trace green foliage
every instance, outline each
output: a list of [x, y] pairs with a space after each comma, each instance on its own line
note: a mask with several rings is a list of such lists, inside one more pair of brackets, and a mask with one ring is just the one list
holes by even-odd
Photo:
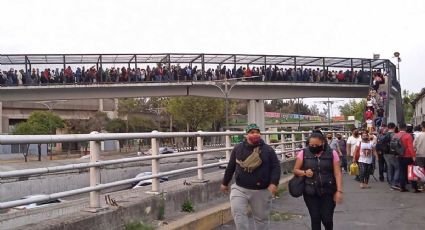
[[81, 134], [86, 134], [95, 131], [101, 132], [101, 131], [106, 129], [106, 126], [110, 119], [108, 117], [106, 113], [102, 112], [98, 112], [94, 115], [96, 116], [91, 117], [87, 120], [68, 120], [67, 122], [67, 126], [71, 134], [72, 133]]
[[151, 119], [140, 116], [132, 116], [128, 118], [129, 120], [129, 131], [132, 132], [150, 132], [155, 129], [156, 129], [156, 125], [154, 123]]
[[157, 219], [159, 220], [163, 220], [165, 216], [165, 199], [166, 201], [165, 193], [163, 192], [161, 192], [159, 196], [159, 201], [158, 208]]
[[186, 200], [182, 205], [182, 207], [181, 207], [183, 212], [192, 212], [196, 211], [194, 209], [194, 207], [191, 201], [190, 200]]
[[366, 100], [364, 99], [358, 102], [355, 100], [351, 100], [347, 103], [339, 107], [340, 111], [340, 113], [344, 115], [346, 117], [351, 116], [355, 116], [355, 119], [361, 121], [363, 120], [363, 116], [366, 106]]
[[168, 100], [166, 109], [173, 117], [173, 119], [183, 125], [188, 124], [190, 131], [196, 131], [200, 129], [205, 130], [212, 127], [212, 123], [224, 120], [224, 100], [220, 99], [215, 99], [199, 97], [176, 97]]
[[56, 114], [52, 112], [48, 111], [33, 111], [30, 115], [27, 121], [19, 124], [14, 128], [13, 134], [18, 135], [33, 135], [52, 134], [56, 134], [56, 129], [64, 127], [64, 121]]
[[123, 120], [119, 118], [115, 118], [107, 122], [105, 129], [109, 132], [112, 133], [121, 133], [126, 132], [126, 122]]
[[311, 108], [306, 104], [304, 104], [302, 100], [297, 100], [291, 99], [287, 100], [278, 99], [274, 100], [269, 101], [271, 102], [266, 102], [265, 106], [265, 110], [271, 112], [279, 112], [289, 114], [299, 114], [297, 113], [304, 115], [318, 115], [318, 110], [317, 106]]
[[129, 223], [125, 225], [125, 230], [154, 230], [155, 228], [153, 226], [144, 224], [143, 222], [131, 222], [133, 223]]
[[412, 122], [413, 117], [414, 113], [414, 109], [412, 104], [411, 104], [414, 99], [415, 99], [417, 94], [416, 93], [412, 93], [407, 90], [403, 90], [402, 97], [403, 107], [404, 115], [404, 119], [405, 123], [409, 123]]

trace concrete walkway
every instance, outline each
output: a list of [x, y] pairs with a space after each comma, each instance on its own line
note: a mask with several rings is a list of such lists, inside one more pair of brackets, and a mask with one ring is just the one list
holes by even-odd
[[[372, 189], [360, 189], [358, 183], [354, 181], [352, 176], [344, 175], [344, 200], [341, 205], [337, 205], [334, 216], [334, 229], [354, 230], [359, 229], [364, 230], [369, 229], [378, 230], [382, 229], [413, 230], [425, 229], [425, 193], [420, 193], [416, 194], [411, 192], [402, 193], [398, 191], [391, 191], [386, 182], [377, 182], [372, 179], [371, 183]], [[277, 212], [281, 214], [274, 215], [273, 219], [270, 223], [270, 230], [279, 229], [304, 230], [310, 229], [310, 218], [306, 207], [302, 197], [297, 199], [292, 197], [286, 192], [282, 197], [273, 201], [272, 208], [272, 212]], [[231, 230], [236, 229], [233, 222], [216, 228], [216, 230]], [[251, 229], [255, 230], [251, 219]]]

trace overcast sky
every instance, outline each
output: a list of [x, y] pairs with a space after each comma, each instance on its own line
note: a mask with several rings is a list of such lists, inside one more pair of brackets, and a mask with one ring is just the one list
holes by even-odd
[[395, 50], [400, 52], [402, 60], [400, 64], [402, 88], [417, 92], [425, 85], [424, 67], [425, 61], [425, 0], [357, 0], [353, 1], [331, 0], [221, 0], [152, 0], [148, 1], [120, 0], [0, 0], [2, 20], [0, 24], [0, 53], [136, 53], [152, 52], [157, 53], [178, 52], [268, 54], [353, 57], [371, 58], [374, 53], [380, 54], [382, 58], [391, 59]]

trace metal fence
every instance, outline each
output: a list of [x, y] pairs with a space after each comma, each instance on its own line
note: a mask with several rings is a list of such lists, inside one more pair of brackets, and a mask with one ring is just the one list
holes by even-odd
[[[152, 179], [151, 190], [152, 193], [158, 193], [160, 189], [159, 177], [175, 175], [197, 170], [197, 179], [200, 183], [204, 181], [204, 169], [215, 167], [228, 163], [232, 149], [231, 136], [236, 135], [244, 135], [244, 132], [236, 132], [232, 131], [220, 132], [160, 132], [154, 131], [150, 133], [103, 133], [93, 132], [89, 134], [49, 135], [0, 135], [0, 145], [5, 144], [27, 144], [50, 143], [75, 142], [86, 141], [90, 141], [90, 163], [85, 163], [71, 164], [60, 166], [38, 168], [0, 172], [0, 179], [44, 174], [79, 169], [89, 169], [90, 182], [90, 186], [82, 188], [50, 194], [44, 196], [10, 201], [0, 203], [0, 209], [4, 209], [38, 202], [42, 202], [84, 193], [90, 193], [90, 202], [89, 206], [91, 210], [95, 211], [101, 208], [100, 199], [100, 191], [109, 188], [149, 179]], [[99, 157], [100, 151], [101, 141], [110, 140], [128, 140], [131, 139], [151, 139], [152, 155], [150, 156], [135, 157], [101, 161]], [[100, 179], [100, 167], [110, 165], [142, 161], [151, 160], [152, 175], [101, 184]], [[262, 134], [266, 143], [272, 146], [280, 146], [280, 150], [276, 153], [281, 156], [281, 162], [295, 157], [295, 152], [305, 147], [306, 139], [310, 132], [289, 132], [281, 131], [279, 132], [263, 132]], [[159, 154], [159, 148], [158, 139], [165, 138], [172, 138], [175, 137], [189, 137], [196, 138], [196, 151], [181, 152], [169, 154]], [[181, 157], [191, 155], [197, 155], [197, 166], [173, 170], [165, 172], [160, 172], [159, 162], [161, 158]], [[203, 138], [212, 136], [221, 137], [225, 137], [225, 147], [221, 148], [203, 149]], [[204, 164], [204, 154], [209, 153], [222, 152], [225, 151], [226, 157], [226, 161], [208, 164]], [[272, 143], [272, 134], [275, 138], [280, 135], [280, 140], [276, 143]], [[347, 131], [331, 131], [323, 133], [342, 133], [347, 134]], [[300, 136], [297, 141], [296, 135]]]

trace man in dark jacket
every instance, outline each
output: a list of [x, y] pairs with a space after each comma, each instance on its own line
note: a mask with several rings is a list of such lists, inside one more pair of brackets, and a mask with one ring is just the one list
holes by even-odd
[[229, 191], [229, 184], [234, 173], [236, 183], [231, 186], [230, 200], [232, 213], [236, 226], [238, 230], [249, 229], [249, 223], [247, 213], [247, 206], [250, 205], [255, 223], [256, 229], [267, 229], [267, 221], [270, 210], [269, 203], [270, 197], [276, 193], [280, 178], [281, 173], [279, 161], [273, 148], [266, 144], [261, 140], [260, 129], [256, 124], [250, 124], [246, 129], [247, 134], [245, 140], [241, 143], [235, 146], [232, 152], [228, 165], [226, 169], [221, 188], [224, 193]]

